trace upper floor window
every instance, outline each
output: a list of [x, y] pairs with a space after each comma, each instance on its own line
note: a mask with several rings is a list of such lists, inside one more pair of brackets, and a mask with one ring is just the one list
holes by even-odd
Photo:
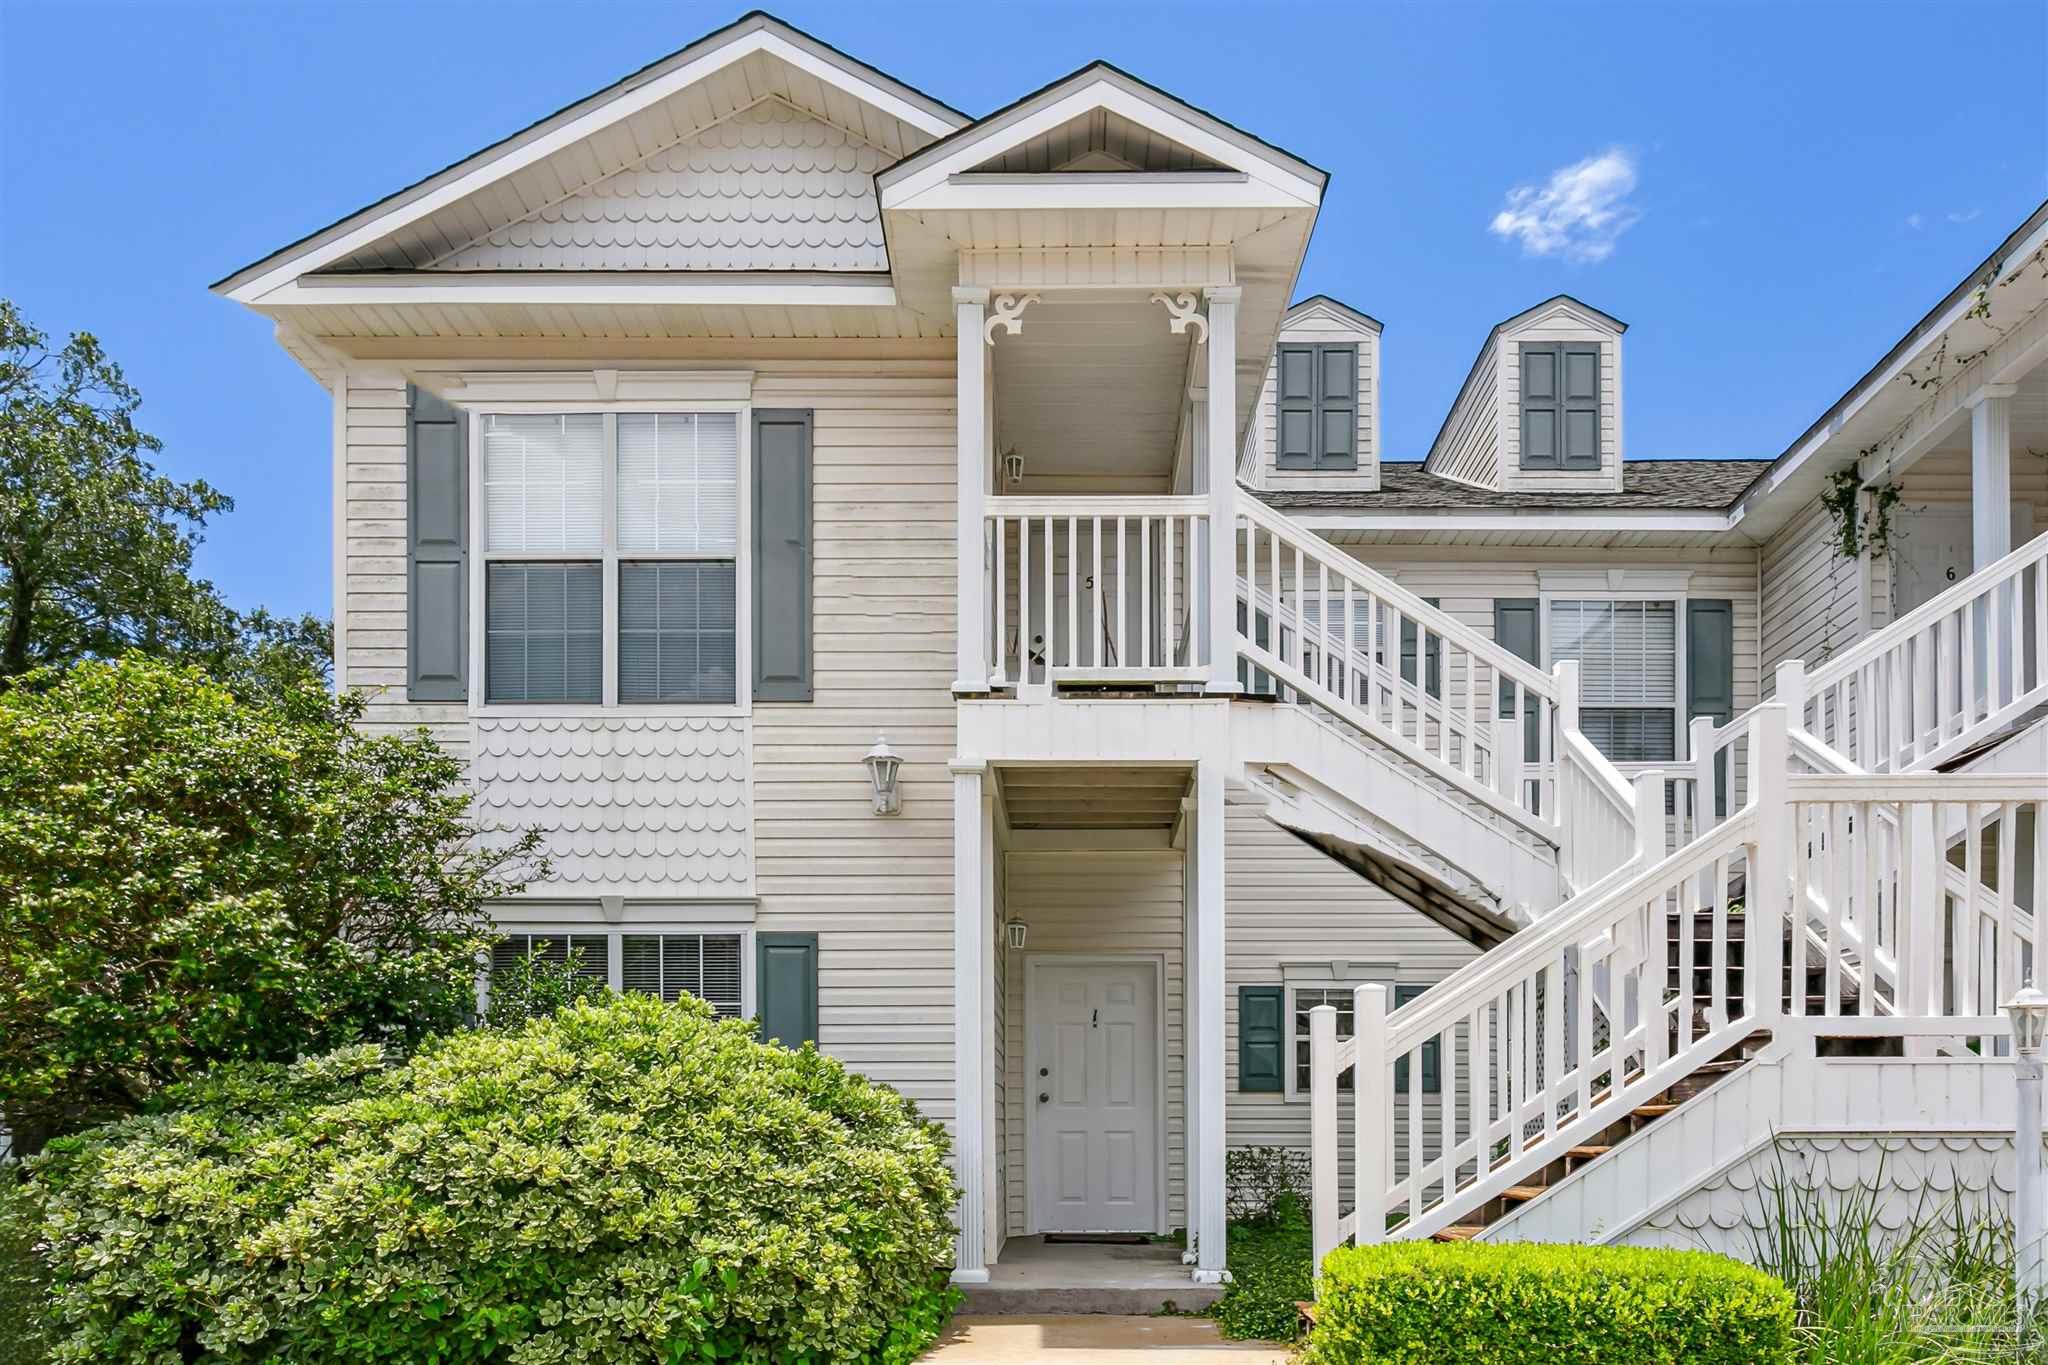
[[1566, 343], [1558, 344], [1525, 344], [1521, 347], [1520, 430], [1521, 467], [1526, 470], [1599, 470], [1602, 465], [1599, 442], [1600, 416], [1600, 345], [1596, 343]]
[[1358, 346], [1282, 344], [1276, 348], [1277, 467], [1290, 469], [1352, 470], [1357, 467], [1358, 379]]
[[484, 539], [484, 672], [487, 703], [735, 703], [736, 697], [739, 424], [736, 412], [707, 413], [487, 414], [481, 420]]
[[1679, 714], [1677, 607], [1674, 601], [1608, 600], [1558, 600], [1550, 603], [1550, 652], [1553, 662], [1570, 658], [1580, 663], [1580, 725], [1587, 738], [1615, 762], [1665, 762], [1675, 759]]

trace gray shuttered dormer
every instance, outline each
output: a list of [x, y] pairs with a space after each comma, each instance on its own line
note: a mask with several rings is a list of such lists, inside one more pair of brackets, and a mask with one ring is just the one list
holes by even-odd
[[1287, 469], [1351, 470], [1357, 468], [1358, 348], [1352, 344], [1281, 344], [1276, 349], [1275, 388], [1277, 407], [1277, 467]]
[[1596, 343], [1526, 344], [1521, 345], [1521, 466], [1530, 470], [1600, 470], [1600, 346]]
[[411, 701], [459, 701], [467, 699], [467, 419], [462, 410], [416, 386], [407, 386], [407, 680]]

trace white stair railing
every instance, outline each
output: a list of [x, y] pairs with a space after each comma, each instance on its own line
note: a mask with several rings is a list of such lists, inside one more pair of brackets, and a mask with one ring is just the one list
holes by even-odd
[[1778, 673], [1779, 698], [1795, 709], [1794, 722], [1868, 772], [1910, 771], [1934, 766], [1979, 742], [2048, 700], [2048, 534], [2044, 534], [1802, 675], [1797, 665]]
[[[1701, 1065], [1725, 1055], [1752, 1032], [1790, 1029], [1825, 1036], [1925, 1037], [1931, 1019], [1983, 1054], [2001, 1046], [1998, 1006], [2032, 964], [2017, 876], [2021, 830], [2033, 818], [2036, 858], [2048, 865], [2042, 817], [2048, 776], [1794, 774], [1784, 708], [1773, 704], [1748, 717], [1749, 803], [1674, 854], [1594, 888], [1391, 1014], [1378, 987], [1359, 990], [1353, 1039], [1336, 1039], [1333, 1018], [1310, 1021], [1314, 1245], [1318, 1258], [1341, 1240], [1424, 1237], [1469, 1217], [1579, 1144], [1594, 1140]], [[1337, 1183], [1334, 1120], [1338, 1075], [1355, 1067], [1354, 1208], [1344, 1215]], [[1857, 980], [1851, 930], [1893, 947], [1894, 997], [1886, 1008]], [[1951, 863], [1952, 832], [1963, 831], [1963, 867]]]
[[1236, 532], [1241, 666], [1247, 685], [1311, 703], [1372, 739], [1386, 745], [1442, 783], [1558, 844], [1561, 866], [1572, 886], [1588, 886], [1624, 865], [1634, 850], [1634, 803], [1630, 783], [1578, 732], [1576, 666], [1565, 662], [1549, 675], [1266, 506], [1241, 498]]

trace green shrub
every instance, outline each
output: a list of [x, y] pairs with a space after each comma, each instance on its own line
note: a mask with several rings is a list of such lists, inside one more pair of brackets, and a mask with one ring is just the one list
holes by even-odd
[[1235, 1339], [1290, 1340], [1299, 1334], [1298, 1302], [1312, 1298], [1312, 1236], [1306, 1212], [1297, 1196], [1283, 1192], [1274, 1198], [1265, 1217], [1233, 1222], [1228, 1229], [1227, 1265], [1232, 1281], [1209, 1311], [1224, 1336]]
[[21, 1197], [19, 1171], [15, 1164], [0, 1159], [0, 1365], [41, 1365], [47, 1358], [41, 1311], [44, 1292], [33, 1251], [34, 1230], [26, 1201]]
[[1316, 1326], [1309, 1339], [1308, 1359], [1316, 1365], [1450, 1361], [1541, 1362], [1545, 1365], [1633, 1365], [1637, 1362], [1745, 1365], [1788, 1360], [1793, 1316], [1792, 1297], [1782, 1284], [1750, 1266], [1704, 1252], [1550, 1245], [1397, 1243], [1336, 1250], [1327, 1258]]
[[817, 1053], [756, 1042], [751, 1023], [714, 1020], [707, 1006], [631, 996], [572, 1006], [510, 1034], [476, 1030], [447, 1037], [391, 1067], [368, 1045], [295, 1064], [233, 1066], [172, 1092], [181, 1106], [55, 1141], [30, 1165], [57, 1328], [53, 1361], [364, 1362], [909, 1361], [926, 1345], [952, 1308], [952, 1186], [945, 1135], [901, 1097]]
[[532, 953], [503, 966], [495, 966], [490, 974], [487, 1005], [480, 1024], [485, 1028], [502, 1031], [519, 1029], [532, 1019], [549, 1017], [571, 1004], [603, 1001], [610, 993], [604, 981], [586, 973], [581, 949], [570, 948], [559, 963], [545, 957], [546, 939], [534, 943]]

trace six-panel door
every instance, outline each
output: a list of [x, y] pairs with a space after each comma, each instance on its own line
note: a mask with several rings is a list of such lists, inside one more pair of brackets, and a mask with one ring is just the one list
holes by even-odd
[[1029, 1107], [1027, 1155], [1034, 1230], [1046, 1232], [1151, 1232], [1158, 1225], [1159, 1127], [1158, 1099], [1159, 1035], [1157, 964], [1149, 961], [1083, 964], [1044, 960], [1030, 964], [1026, 1103]]

